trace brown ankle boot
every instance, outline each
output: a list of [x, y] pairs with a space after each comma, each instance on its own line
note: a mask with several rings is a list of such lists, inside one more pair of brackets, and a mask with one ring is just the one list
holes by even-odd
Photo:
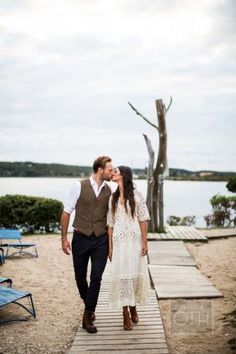
[[86, 309], [84, 312], [82, 323], [83, 328], [87, 330], [88, 333], [95, 333], [97, 332], [97, 328], [96, 327], [93, 323], [92, 318], [92, 312], [87, 311]]
[[123, 324], [124, 330], [132, 330], [133, 328], [129, 313], [129, 311], [127, 310], [123, 310]]
[[139, 322], [139, 318], [137, 313], [136, 306], [132, 306], [132, 308], [130, 305], [129, 309], [130, 308], [131, 319], [133, 323], [137, 324]]

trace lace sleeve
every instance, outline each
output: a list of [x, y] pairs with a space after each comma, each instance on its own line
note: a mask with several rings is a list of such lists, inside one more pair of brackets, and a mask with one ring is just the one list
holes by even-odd
[[136, 191], [137, 201], [137, 214], [139, 221], [145, 221], [150, 220], [150, 218], [147, 206], [145, 201], [142, 195], [139, 191]]
[[109, 199], [108, 207], [107, 220], [107, 226], [111, 227], [112, 229], [114, 225], [114, 216], [112, 214], [112, 194]]

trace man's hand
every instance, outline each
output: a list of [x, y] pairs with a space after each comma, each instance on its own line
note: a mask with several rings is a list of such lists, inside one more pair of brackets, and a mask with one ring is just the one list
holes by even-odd
[[70, 255], [71, 248], [70, 243], [67, 239], [62, 239], [62, 249], [65, 254]]
[[112, 247], [109, 247], [109, 251], [108, 256], [109, 260], [112, 261]]

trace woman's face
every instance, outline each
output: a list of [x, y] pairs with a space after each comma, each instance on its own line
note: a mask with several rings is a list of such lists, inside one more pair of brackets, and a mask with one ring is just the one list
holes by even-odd
[[112, 181], [114, 182], [118, 182], [123, 179], [123, 178], [119, 169], [118, 168], [114, 168], [112, 177]]

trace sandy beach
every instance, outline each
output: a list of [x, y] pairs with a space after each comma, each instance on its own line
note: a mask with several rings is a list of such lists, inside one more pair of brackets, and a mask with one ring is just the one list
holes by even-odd
[[[18, 289], [28, 290], [32, 292], [37, 315], [37, 320], [31, 319], [25, 322], [14, 322], [0, 326], [0, 353], [8, 354], [23, 353], [67, 353], [80, 323], [83, 310], [83, 306], [79, 297], [75, 283], [72, 262], [72, 257], [62, 254], [59, 235], [46, 235], [42, 236], [24, 236], [25, 242], [37, 242], [39, 258], [19, 257], [8, 259], [4, 265], [0, 267], [0, 276], [12, 278], [14, 287]], [[223, 298], [203, 300], [212, 303], [213, 327], [206, 333], [192, 333], [176, 334], [171, 331], [169, 317], [170, 300], [159, 301], [170, 353], [175, 354], [199, 353], [203, 354], [210, 353], [233, 353], [236, 347], [235, 337], [236, 271], [235, 263], [236, 245], [236, 237], [209, 240], [208, 243], [194, 242], [187, 242], [186, 246], [196, 261], [202, 274], [209, 278], [214, 285], [224, 294]], [[10, 305], [0, 312], [1, 317], [17, 314], [22, 316], [26, 312], [14, 305]], [[200, 300], [192, 299], [193, 303]], [[171, 300], [177, 302], [182, 300]]]

